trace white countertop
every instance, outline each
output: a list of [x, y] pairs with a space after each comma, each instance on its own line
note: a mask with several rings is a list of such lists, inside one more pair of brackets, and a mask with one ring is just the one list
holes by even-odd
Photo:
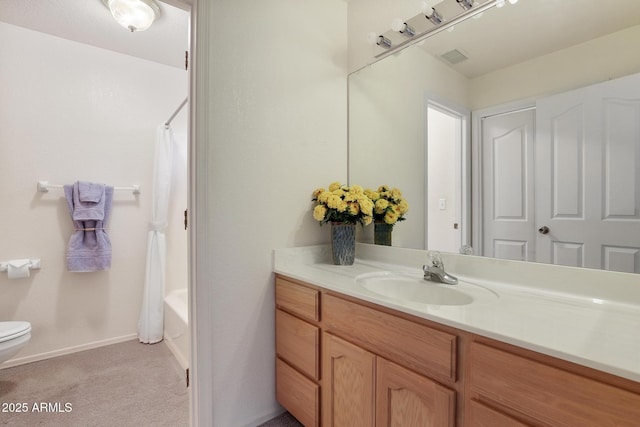
[[[327, 289], [430, 320], [640, 382], [640, 277], [634, 274], [618, 273], [519, 262], [443, 253], [446, 271], [459, 278], [463, 287], [468, 282], [494, 292], [498, 297], [482, 298], [467, 305], [433, 305], [405, 303], [370, 292], [357, 283], [356, 278], [362, 274], [389, 271], [422, 276], [422, 266], [426, 261], [426, 251], [357, 244], [356, 261], [353, 266], [339, 266], [331, 264], [328, 245], [281, 249], [274, 250], [274, 271], [281, 274]], [[431, 283], [426, 285], [445, 286]]]

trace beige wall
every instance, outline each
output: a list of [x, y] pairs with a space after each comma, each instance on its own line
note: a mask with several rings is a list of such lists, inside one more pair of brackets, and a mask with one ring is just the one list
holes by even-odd
[[[349, 150], [350, 154], [349, 175], [350, 183], [373, 189], [386, 185], [401, 189], [410, 206], [406, 221], [395, 225], [393, 235], [393, 245], [421, 249], [425, 247], [425, 162], [427, 157], [425, 150], [425, 126], [427, 97], [433, 100], [446, 100], [451, 103], [464, 106], [468, 104], [468, 80], [463, 76], [450, 70], [442, 63], [419, 49], [409, 49], [350, 75], [349, 80]], [[372, 230], [365, 230], [362, 238], [372, 240]]]
[[473, 110], [522, 99], [532, 98], [565, 91], [640, 72], [640, 59], [637, 53], [637, 47], [640, 42], [640, 24], [606, 36], [496, 71], [474, 79], [470, 83], [470, 106]]
[[276, 248], [328, 242], [329, 227], [321, 227], [312, 219], [310, 198], [312, 190], [336, 180], [347, 181], [346, 136], [347, 105], [346, 92], [346, 2], [339, 0], [245, 2], [222, 0], [198, 5], [198, 21], [207, 23], [197, 33], [198, 52], [203, 48], [209, 57], [206, 64], [199, 62], [196, 81], [198, 124], [195, 191], [197, 208], [196, 243], [197, 282], [196, 286], [198, 357], [196, 386], [202, 396], [212, 394], [211, 400], [198, 403], [201, 425], [232, 426], [254, 426], [281, 411], [275, 399], [274, 294], [272, 251]]
[[[18, 356], [17, 361], [30, 360], [135, 337], [144, 279], [147, 224], [150, 216], [151, 176], [156, 126], [165, 120], [187, 94], [187, 75], [184, 71], [6, 24], [0, 22], [0, 70], [0, 197], [0, 259], [41, 258], [43, 267], [26, 279], [9, 280], [6, 273], [0, 273], [0, 320], [26, 320], [32, 323], [32, 339]], [[116, 192], [109, 227], [113, 248], [112, 270], [90, 273], [70, 273], [65, 270], [65, 247], [73, 229], [62, 190], [53, 189], [47, 194], [35, 192], [38, 179], [58, 184], [72, 183], [77, 180], [97, 181], [117, 186], [141, 185], [141, 195], [137, 198], [128, 192]], [[182, 275], [182, 287], [186, 280], [186, 249], [182, 242], [182, 258], [173, 269], [175, 275]], [[186, 116], [177, 119], [177, 134], [185, 134]]]

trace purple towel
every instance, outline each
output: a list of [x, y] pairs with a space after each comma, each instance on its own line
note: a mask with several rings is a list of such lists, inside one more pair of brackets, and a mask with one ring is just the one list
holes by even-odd
[[105, 211], [105, 185], [96, 183], [77, 181], [73, 186], [73, 210], [72, 215], [73, 219], [81, 221], [86, 220], [104, 220]]
[[[75, 230], [69, 240], [66, 258], [68, 270], [74, 272], [89, 272], [111, 269], [111, 244], [110, 239], [104, 228], [109, 218], [113, 194], [113, 187], [102, 185], [101, 196], [99, 202], [80, 202], [81, 199], [78, 182], [73, 185], [65, 185], [64, 190], [68, 206], [73, 222]], [[90, 187], [89, 197], [95, 197], [97, 192], [94, 187]], [[78, 210], [83, 213], [76, 218], [75, 214]]]

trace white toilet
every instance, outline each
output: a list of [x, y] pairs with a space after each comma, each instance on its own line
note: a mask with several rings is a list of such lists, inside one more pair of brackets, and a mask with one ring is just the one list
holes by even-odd
[[5, 321], [0, 323], [0, 364], [11, 358], [23, 348], [31, 338], [31, 323], [24, 321]]

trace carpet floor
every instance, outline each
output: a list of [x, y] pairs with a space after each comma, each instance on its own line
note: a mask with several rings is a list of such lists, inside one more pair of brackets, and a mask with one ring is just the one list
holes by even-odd
[[185, 374], [165, 344], [145, 345], [135, 340], [0, 370], [0, 426], [29, 427], [33, 426], [96, 427], [108, 426], [127, 427], [165, 426], [178, 427], [189, 425], [189, 398], [185, 380]]

